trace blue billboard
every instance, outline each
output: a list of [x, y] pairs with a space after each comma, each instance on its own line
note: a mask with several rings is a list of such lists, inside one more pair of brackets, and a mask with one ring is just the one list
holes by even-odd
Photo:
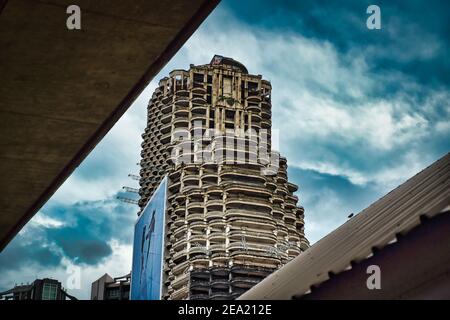
[[162, 285], [163, 281], [162, 274], [164, 254], [165, 236], [166, 197], [167, 189], [167, 177], [165, 177], [160, 184], [143, 210], [136, 223], [134, 233], [133, 256], [131, 278], [131, 285], [130, 300], [160, 300], [162, 296]]

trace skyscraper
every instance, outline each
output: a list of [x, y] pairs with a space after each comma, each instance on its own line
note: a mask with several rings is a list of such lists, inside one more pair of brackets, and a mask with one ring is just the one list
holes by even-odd
[[296, 185], [287, 180], [287, 161], [272, 149], [271, 102], [271, 84], [259, 75], [250, 75], [244, 65], [232, 59], [216, 55], [209, 64], [196, 66], [191, 65], [189, 70], [173, 70], [168, 77], [161, 79], [148, 105], [148, 124], [143, 135], [139, 205], [142, 210], [165, 174], [169, 177], [166, 240], [164, 271], [164, 299], [231, 299], [237, 297], [272, 272], [305, 250], [309, 246], [304, 234], [304, 209], [297, 205]]

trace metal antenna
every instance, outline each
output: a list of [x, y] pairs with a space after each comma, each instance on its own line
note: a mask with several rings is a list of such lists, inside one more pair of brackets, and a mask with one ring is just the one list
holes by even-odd
[[135, 193], [139, 193], [139, 189], [126, 186], [121, 187], [127, 192]]
[[138, 205], [139, 203], [139, 201], [134, 199], [127, 198], [122, 196], [117, 196], [117, 199], [121, 200], [123, 202], [131, 204]]

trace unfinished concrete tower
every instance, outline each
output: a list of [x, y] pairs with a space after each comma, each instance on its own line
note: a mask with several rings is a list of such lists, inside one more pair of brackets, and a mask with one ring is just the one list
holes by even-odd
[[294, 194], [298, 187], [287, 180], [287, 161], [271, 148], [271, 85], [259, 75], [249, 75], [244, 65], [230, 58], [215, 55], [209, 65], [191, 66], [188, 71], [176, 70], [160, 81], [148, 106], [148, 125], [143, 135], [139, 207], [144, 207], [163, 177], [168, 174], [168, 216], [164, 273], [165, 299], [233, 299], [252, 287], [266, 276], [305, 250], [309, 246], [304, 234], [304, 209], [297, 205], [298, 199]]

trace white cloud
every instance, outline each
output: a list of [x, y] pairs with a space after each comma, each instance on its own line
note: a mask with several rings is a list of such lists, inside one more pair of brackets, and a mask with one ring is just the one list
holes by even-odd
[[38, 212], [34, 218], [29, 222], [37, 227], [52, 228], [58, 228], [64, 226], [64, 222], [47, 216], [41, 212]]

